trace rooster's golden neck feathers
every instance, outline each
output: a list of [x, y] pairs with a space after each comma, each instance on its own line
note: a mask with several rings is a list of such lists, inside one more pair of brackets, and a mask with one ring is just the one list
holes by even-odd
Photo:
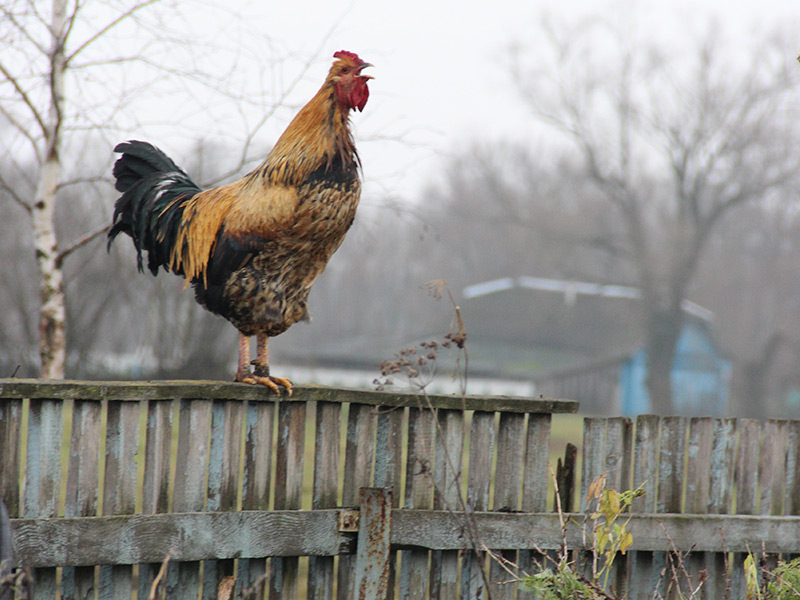
[[281, 136], [261, 167], [257, 171], [271, 183], [297, 185], [322, 165], [330, 167], [335, 161], [346, 167], [353, 164], [360, 165], [350, 127], [350, 110], [363, 110], [369, 96], [367, 83], [371, 76], [361, 74], [362, 70], [370, 65], [351, 52], [341, 51], [334, 54], [335, 60], [324, 83], [317, 93], [298, 113]]

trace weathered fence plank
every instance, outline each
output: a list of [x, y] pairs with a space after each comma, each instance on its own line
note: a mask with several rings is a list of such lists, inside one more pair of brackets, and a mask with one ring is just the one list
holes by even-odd
[[[89, 517], [97, 515], [98, 505], [100, 437], [101, 425], [101, 404], [93, 401], [75, 400], [73, 404], [72, 424], [66, 484], [65, 517]], [[93, 598], [95, 589], [94, 567], [65, 567], [62, 572], [62, 600]]]
[[[372, 486], [372, 465], [374, 452], [377, 415], [375, 407], [369, 405], [351, 404], [349, 410], [346, 437], [344, 472], [342, 487], [342, 506], [347, 507], [354, 507], [358, 505], [360, 488]], [[337, 583], [337, 600], [353, 600], [352, 580], [355, 564], [355, 557], [342, 555], [339, 559]]]
[[[12, 519], [12, 528], [15, 539], [15, 566], [49, 567], [154, 562], [174, 548], [173, 560], [180, 561], [283, 555], [288, 556], [331, 556], [354, 553], [355, 549], [353, 534], [338, 531], [339, 509], [314, 511], [295, 510], [204, 513], [175, 513], [70, 519]], [[791, 516], [709, 515], [699, 519], [692, 515], [660, 514], [657, 521], [647, 514], [633, 514], [629, 526], [633, 539], [632, 549], [654, 551], [693, 546], [699, 551], [744, 551], [755, 543], [769, 553], [800, 552], [800, 519]], [[559, 519], [555, 513], [519, 513], [473, 512], [469, 513], [395, 509], [393, 513], [392, 545], [405, 548], [416, 547], [448, 551], [467, 550], [473, 547], [461, 528], [453, 526], [453, 517], [459, 522], [469, 516], [482, 542], [491, 548], [531, 548], [534, 543], [543, 550], [559, 549], [562, 541]], [[571, 549], [582, 549], [591, 543], [591, 530], [584, 533], [579, 516], [568, 520], [567, 541]]]
[[[735, 473], [736, 499], [736, 514], [755, 514], [758, 500], [758, 468], [760, 460], [760, 448], [761, 426], [760, 421], [753, 419], [740, 419], [736, 425], [739, 432], [739, 441], [736, 453]], [[743, 569], [733, 569], [731, 576], [731, 593], [733, 598], [746, 597], [746, 586]], [[734, 565], [742, 564], [746, 557], [746, 553], [733, 553], [732, 560]], [[754, 553], [759, 549], [753, 548]]]
[[[661, 419], [660, 445], [658, 469], [658, 495], [656, 501], [656, 513], [680, 513], [683, 495], [684, 461], [688, 423], [685, 417], [668, 416]], [[671, 599], [677, 597], [680, 581], [680, 573], [673, 568], [674, 563], [665, 552], [658, 552], [653, 554], [653, 577], [660, 577], [657, 588], [662, 597]]]
[[[525, 415], [513, 413], [501, 413], [498, 426], [497, 461], [494, 477], [495, 481], [493, 507], [494, 511], [517, 511], [519, 507], [524, 449], [524, 433]], [[503, 564], [495, 560], [491, 561], [489, 576], [491, 597], [497, 600], [514, 600], [516, 586], [509, 572], [511, 565], [516, 565], [518, 560], [517, 552], [513, 550], [499, 550], [499, 557]]]
[[332, 556], [354, 552], [353, 534], [338, 532], [339, 511], [335, 509], [314, 511], [295, 510], [144, 514], [76, 519], [55, 518], [49, 519], [13, 519], [12, 526], [15, 536], [15, 566], [49, 567], [54, 566], [81, 566], [101, 564], [118, 564], [157, 563], [173, 549], [172, 561], [224, 560], [238, 557], [255, 558], [270, 556]]
[[[168, 498], [170, 467], [170, 457], [173, 420], [173, 400], [148, 400], [147, 405], [147, 413], [144, 457], [145, 461], [142, 489], [142, 512], [146, 514], [165, 513], [168, 509]], [[164, 559], [168, 555], [164, 553], [152, 563], [143, 563], [139, 565], [138, 586], [138, 598], [147, 598], [152, 584]]]
[[[391, 490], [393, 507], [398, 507], [401, 496], [401, 481], [403, 440], [402, 431], [405, 412], [402, 408], [380, 408], [377, 416], [375, 447], [373, 485]], [[389, 588], [394, 590], [394, 582], [396, 563], [396, 551], [391, 549], [389, 560]]]
[[800, 515], [800, 421], [792, 421], [788, 423], [787, 432], [788, 447], [787, 448], [784, 514], [791, 515]]
[[[338, 497], [340, 418], [341, 407], [338, 403], [318, 402], [317, 407], [314, 470], [312, 501], [312, 509], [336, 508]], [[332, 600], [334, 589], [334, 557], [310, 557], [309, 564], [308, 598], [319, 600]]]
[[15, 518], [21, 516], [20, 505], [20, 473], [21, 447], [22, 399], [0, 398], [0, 497], [4, 500], [9, 516]]
[[[302, 403], [280, 401], [278, 412], [278, 435], [276, 455], [276, 485], [274, 506], [275, 510], [290, 509], [300, 509], [302, 505], [302, 490], [305, 438], [306, 405]], [[297, 595], [298, 558], [289, 556], [272, 556], [270, 570], [270, 599], [293, 600]]]
[[[58, 513], [59, 496], [61, 484], [61, 464], [62, 430], [64, 403], [57, 399], [33, 398], [30, 400], [25, 475], [25, 489], [23, 515], [27, 517], [55, 517]], [[38, 568], [34, 572], [36, 597], [56, 598], [56, 568]]]
[[[462, 460], [465, 433], [463, 411], [446, 410], [442, 409], [437, 412], [437, 428], [435, 456], [435, 483], [433, 507], [437, 510], [461, 511], [465, 508], [461, 489], [462, 475]], [[431, 577], [430, 596], [442, 600], [456, 600], [458, 596], [458, 551], [433, 551], [431, 555]]]
[[[521, 510], [527, 512], [544, 512], [547, 508], [547, 495], [549, 487], [550, 475], [548, 466], [550, 442], [551, 415], [536, 415], [530, 414], [528, 418], [525, 442], [525, 456], [523, 468], [523, 484], [521, 502]], [[530, 550], [520, 550], [518, 557], [521, 575], [529, 575], [535, 572], [535, 568], [542, 563], [544, 556]], [[532, 591], [520, 586], [517, 593], [518, 600], [533, 600], [534, 596]], [[534, 542], [538, 544], [538, 533], [532, 534]]]
[[[711, 454], [708, 512], [712, 514], [730, 514], [732, 498], [735, 468], [734, 455], [735, 447], [736, 419], [714, 419], [714, 425]], [[708, 579], [704, 586], [704, 595], [709, 598], [720, 598], [724, 596], [729, 585], [729, 579], [727, 569], [727, 557], [725, 553], [706, 553], [706, 568], [708, 575]]]
[[[270, 505], [271, 473], [275, 403], [248, 401], [246, 412], [244, 462], [243, 473], [242, 510], [268, 510]], [[252, 591], [254, 595], [261, 591], [259, 598], [264, 598], [263, 590], [267, 589], [266, 572], [266, 558], [256, 559], [241, 558], [238, 563], [238, 581], [240, 589]]]
[[[139, 425], [140, 405], [133, 403], [126, 403], [112, 400], [107, 402], [106, 439], [103, 508], [103, 515], [133, 515], [136, 509], [137, 479], [138, 472], [136, 458], [139, 448]], [[123, 565], [102, 565], [99, 572], [98, 587], [98, 598], [102, 600], [131, 599], [133, 583], [131, 566]]]
[[[635, 440], [633, 452], [633, 487], [642, 486], [646, 493], [634, 500], [631, 509], [633, 513], [653, 513], [655, 508], [658, 470], [658, 452], [659, 418], [654, 415], [641, 415], [636, 419]], [[650, 595], [657, 585], [659, 574], [654, 568], [652, 551], [633, 551], [629, 557], [628, 589], [632, 598], [643, 598]]]
[[484, 541], [480, 536], [470, 513], [474, 511], [486, 511], [489, 507], [489, 497], [496, 435], [494, 426], [495, 414], [490, 412], [475, 412], [472, 416], [470, 439], [467, 491], [467, 511], [464, 528], [470, 549], [463, 555], [461, 577], [461, 598], [471, 600], [479, 600], [483, 597], [488, 577], [485, 571], [485, 552], [480, 551], [481, 545]]
[[[208, 488], [206, 509], [211, 512], [220, 511], [233, 511], [237, 509], [238, 497], [244, 404], [238, 401], [215, 401], [212, 408], [212, 419], [208, 469]], [[206, 560], [203, 564], [203, 600], [216, 600], [218, 587], [222, 580], [234, 574], [234, 560]]]
[[[113, 399], [122, 401], [169, 400], [180, 398], [275, 402], [274, 394], [262, 386], [212, 381], [179, 381], [121, 382], [95, 381], [47, 381], [32, 379], [0, 379], [0, 398], [45, 398], [97, 400]], [[578, 412], [578, 402], [558, 399], [529, 399], [516, 397], [427, 394], [426, 401], [433, 409], [445, 409], [549, 414]], [[385, 408], [403, 408], [417, 403], [414, 394], [377, 391], [296, 385], [291, 397], [281, 397], [281, 403], [301, 403], [323, 401], [341, 403], [365, 404]]]
[[[176, 476], [173, 495], [173, 511], [178, 513], [201, 512], [205, 508], [206, 488], [206, 474], [209, 451], [209, 433], [211, 428], [212, 400], [181, 399], [180, 406], [178, 428], [178, 444], [176, 460]], [[177, 598], [196, 600], [201, 584], [200, 575], [201, 563], [197, 561], [171, 563], [168, 573], [168, 588]]]
[[[410, 408], [408, 415], [408, 434], [405, 487], [403, 506], [407, 508], [430, 509], [432, 504], [434, 457], [434, 411], [423, 408]], [[399, 582], [399, 598], [404, 599], [424, 600], [427, 596], [429, 583], [429, 552], [424, 548], [402, 552]]]
[[360, 501], [361, 523], [358, 536], [358, 552], [354, 580], [354, 600], [382, 600], [389, 597], [391, 565], [390, 560], [390, 545], [392, 525], [393, 506], [392, 491], [386, 488], [363, 488], [360, 493]]
[[[629, 418], [618, 417], [608, 419], [606, 430], [606, 461], [607, 487], [621, 492], [631, 489], [631, 471], [633, 440], [633, 423]], [[609, 578], [611, 587], [619, 595], [624, 597], [628, 592], [629, 564], [629, 554], [624, 556], [617, 556], [612, 572]]]

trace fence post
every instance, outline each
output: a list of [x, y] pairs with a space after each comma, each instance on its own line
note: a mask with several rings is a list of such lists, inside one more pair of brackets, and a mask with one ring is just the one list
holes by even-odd
[[388, 598], [390, 565], [389, 559], [392, 505], [392, 491], [388, 488], [360, 488], [360, 518], [357, 548], [354, 589], [353, 600], [384, 600]]

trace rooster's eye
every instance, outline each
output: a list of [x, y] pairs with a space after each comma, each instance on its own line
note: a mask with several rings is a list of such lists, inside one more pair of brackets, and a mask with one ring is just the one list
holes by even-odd
[[341, 72], [342, 74], [346, 74], [350, 72], [350, 68], [346, 67], [344, 68], [342, 68]]

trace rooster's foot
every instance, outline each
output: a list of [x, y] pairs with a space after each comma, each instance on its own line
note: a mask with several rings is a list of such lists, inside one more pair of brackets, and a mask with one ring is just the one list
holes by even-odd
[[290, 380], [284, 378], [269, 376], [262, 376], [253, 374], [245, 377], [240, 382], [256, 385], [263, 385], [274, 391], [276, 395], [280, 396], [281, 394], [279, 386], [285, 387], [288, 396], [292, 396], [293, 385]]

